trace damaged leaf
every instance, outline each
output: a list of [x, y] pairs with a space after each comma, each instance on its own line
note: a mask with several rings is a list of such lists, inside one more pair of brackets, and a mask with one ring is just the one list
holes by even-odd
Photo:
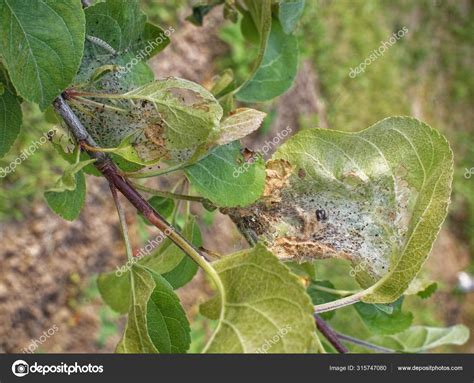
[[[395, 117], [386, 119], [359, 133], [347, 133], [330, 130], [312, 129], [302, 131], [286, 142], [275, 154], [273, 159], [287, 162], [292, 165], [291, 176], [286, 179], [283, 171], [274, 171], [275, 163], [269, 162], [267, 172], [267, 189], [264, 196], [258, 203], [243, 209], [229, 209], [229, 214], [246, 236], [256, 241], [263, 240], [279, 258], [299, 261], [329, 258], [338, 258], [350, 261], [359, 284], [367, 289], [363, 301], [370, 303], [391, 303], [402, 294], [416, 276], [427, 257], [445, 216], [450, 197], [453, 161], [451, 149], [445, 138], [438, 132], [414, 118]], [[282, 162], [278, 167], [285, 168]]]
[[221, 122], [219, 137], [217, 141], [217, 145], [223, 145], [242, 138], [250, 134], [259, 128], [263, 121], [266, 115], [266, 113], [249, 108], [239, 108], [232, 113]]
[[69, 102], [86, 128], [99, 145], [106, 148], [117, 148], [117, 153], [124, 156], [127, 160], [148, 164], [162, 160], [166, 160], [172, 163], [193, 162], [204, 155], [216, 139], [222, 114], [222, 108], [212, 94], [202, 87], [190, 81], [177, 78], [165, 78], [123, 94], [98, 93], [72, 97]]

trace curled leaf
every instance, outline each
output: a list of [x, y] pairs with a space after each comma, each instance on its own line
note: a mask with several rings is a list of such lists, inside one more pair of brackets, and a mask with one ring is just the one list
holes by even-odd
[[232, 113], [221, 122], [220, 127], [219, 137], [217, 140], [217, 145], [223, 145], [242, 138], [250, 134], [259, 128], [263, 121], [266, 115], [266, 113], [249, 108], [239, 108]]
[[294, 168], [286, 183], [282, 171], [273, 171], [274, 162], [267, 164], [272, 171], [267, 174], [267, 193], [258, 203], [243, 209], [234, 209], [228, 212], [241, 229], [256, 241], [263, 240], [280, 259], [307, 260], [337, 258], [349, 260], [353, 265], [353, 274], [364, 288], [368, 288], [362, 300], [373, 303], [389, 303], [397, 299], [414, 279], [428, 255], [446, 214], [451, 188], [453, 158], [449, 145], [443, 136], [425, 124], [412, 118], [395, 117], [386, 119], [359, 133], [347, 133], [330, 130], [312, 129], [302, 131], [286, 142], [274, 155], [274, 160], [285, 160]]
[[168, 78], [156, 81], [123, 94], [116, 93], [90, 94], [85, 97], [77, 97], [70, 100], [72, 106], [88, 131], [99, 144], [106, 148], [117, 148], [117, 152], [128, 160], [144, 164], [165, 160], [172, 162], [192, 162], [203, 156], [215, 140], [222, 115], [222, 108], [212, 94], [197, 84], [178, 78]]
[[278, 16], [279, 20], [282, 25], [283, 29], [286, 34], [292, 33], [302, 15], [304, 10], [305, 0], [279, 0], [279, 7]]

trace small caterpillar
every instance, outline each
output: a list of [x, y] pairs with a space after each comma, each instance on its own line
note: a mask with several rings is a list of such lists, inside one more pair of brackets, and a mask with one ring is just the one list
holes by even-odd
[[87, 40], [96, 45], [102, 48], [110, 53], [114, 55], [117, 53], [114, 49], [114, 48], [104, 41], [97, 37], [89, 35], [87, 35], [86, 38]]

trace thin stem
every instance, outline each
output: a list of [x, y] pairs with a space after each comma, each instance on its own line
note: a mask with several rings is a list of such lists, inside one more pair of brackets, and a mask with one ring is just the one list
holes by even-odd
[[[177, 202], [172, 215], [172, 219], [173, 224], [176, 224], [178, 219], [179, 212], [181, 208], [181, 205], [183, 201], [181, 198], [178, 202]], [[179, 183], [182, 185], [177, 184], [173, 190], [173, 192], [179, 189], [178, 188], [180, 185], [181, 187], [181, 192], [183, 192], [185, 187], [183, 180]], [[186, 215], [185, 220], [187, 222], [188, 217]]]
[[360, 339], [356, 338], [337, 332], [336, 333], [337, 337], [342, 340], [361, 346], [378, 352], [389, 353], [395, 353], [396, 351], [392, 349], [387, 348], [370, 343]]
[[[136, 209], [141, 212], [146, 219], [164, 233], [179, 247], [187, 254], [191, 256], [190, 252], [193, 252], [193, 258], [197, 256], [204, 258], [192, 245], [167, 222], [121, 174], [116, 166], [110, 158], [105, 153], [88, 151], [86, 150], [89, 156], [97, 160], [94, 164], [96, 167], [113, 186], [123, 194]], [[65, 122], [68, 128], [78, 143], [94, 147], [98, 146], [69, 106], [62, 96], [55, 98], [54, 105], [55, 109]]]
[[354, 294], [358, 292], [359, 292], [359, 290], [355, 291], [347, 290], [340, 290], [329, 288], [324, 286], [316, 285], [313, 284], [311, 288], [316, 290], [333, 294], [342, 296], [346, 296]]
[[146, 178], [164, 175], [176, 171], [184, 169], [186, 167], [181, 164], [177, 165], [168, 167], [165, 169], [160, 169], [148, 172], [137, 172], [125, 173], [126, 176], [130, 178]]
[[81, 147], [79, 146], [77, 146], [77, 152], [76, 157], [75, 164], [78, 164], [80, 161], [81, 151]]
[[121, 227], [121, 230], [125, 245], [126, 249], [126, 253], [129, 260], [132, 260], [133, 256], [133, 252], [128, 233], [128, 226], [126, 220], [125, 213], [122, 206], [121, 206], [115, 186], [113, 184], [109, 184], [113, 198], [118, 214]]
[[[113, 186], [122, 193], [137, 210], [141, 212], [146, 219], [160, 230], [178, 246], [183, 252], [189, 256], [206, 272], [214, 283], [221, 297], [221, 309], [219, 327], [224, 317], [225, 309], [225, 290], [221, 280], [217, 272], [212, 266], [196, 248], [167, 222], [120, 173], [113, 161], [105, 153], [99, 152], [87, 152], [90, 157], [98, 160], [93, 164]], [[63, 97], [59, 96], [55, 100], [53, 104], [57, 112], [61, 116], [78, 143], [84, 143], [90, 146], [98, 146], [89, 134], [73, 111], [65, 101]]]
[[207, 199], [197, 196], [186, 195], [182, 194], [178, 194], [170, 192], [157, 190], [137, 183], [131, 182], [132, 185], [137, 189], [150, 194], [166, 198], [176, 199], [190, 201], [199, 202], [204, 203], [202, 202], [211, 203]]
[[215, 335], [219, 332], [225, 317], [225, 310], [226, 294], [224, 286], [216, 270], [207, 262], [202, 258], [199, 260], [204, 262], [198, 263], [209, 276], [214, 283], [218, 292], [220, 296], [220, 300], [221, 308], [219, 320], [218, 325], [213, 334], [204, 348], [202, 352], [203, 353], [207, 352], [214, 339]]
[[72, 100], [80, 101], [84, 103], [88, 103], [102, 109], [108, 109], [112, 111], [118, 111], [116, 112], [126, 113], [127, 111], [123, 109], [106, 104], [101, 103], [78, 96], [75, 96]]
[[340, 299], [323, 304], [314, 306], [314, 313], [317, 314], [325, 312], [330, 311], [356, 303], [360, 301], [361, 299], [368, 291], [364, 290], [357, 293]]
[[318, 315], [314, 315], [317, 327], [319, 330], [333, 346], [339, 353], [348, 353], [349, 351], [339, 340], [337, 335], [335, 331]]
[[91, 152], [95, 152], [112, 153], [114, 152], [118, 149], [116, 148], [106, 148], [89, 146], [88, 144], [84, 143], [82, 143], [82, 146], [86, 151]]

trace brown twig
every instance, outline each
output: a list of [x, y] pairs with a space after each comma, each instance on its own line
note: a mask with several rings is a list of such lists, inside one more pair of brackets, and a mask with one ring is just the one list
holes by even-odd
[[338, 336], [334, 330], [318, 315], [316, 313], [314, 316], [316, 323], [318, 329], [334, 347], [339, 353], [348, 353], [349, 351], [340, 341]]
[[[90, 157], [96, 159], [95, 166], [103, 175], [113, 187], [120, 191], [137, 210], [141, 212], [146, 219], [160, 230], [166, 235], [180, 248], [187, 254], [193, 254], [205, 258], [197, 249], [167, 222], [122, 175], [119, 170], [109, 156], [102, 152], [86, 151]], [[85, 147], [99, 147], [89, 134], [73, 111], [66, 102], [62, 96], [58, 96], [53, 103], [55, 108], [66, 124], [68, 128], [79, 144], [86, 144]]]

